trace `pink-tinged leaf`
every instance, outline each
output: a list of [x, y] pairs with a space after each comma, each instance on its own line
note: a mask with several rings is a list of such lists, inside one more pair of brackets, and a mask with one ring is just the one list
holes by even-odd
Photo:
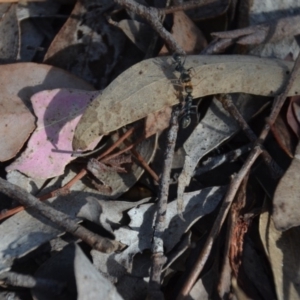
[[14, 157], [18, 152], [23, 145], [26, 140], [35, 127], [35, 118], [24, 104], [20, 98], [11, 96], [6, 98], [3, 94], [0, 103], [0, 137], [1, 135], [0, 143], [0, 161], [5, 161], [10, 159]]
[[[35, 178], [41, 178], [45, 179], [57, 176], [63, 174], [65, 166], [75, 158], [72, 155], [72, 141], [75, 128], [82, 114], [86, 107], [95, 96], [99, 95], [99, 91], [95, 92], [67, 89], [57, 89], [53, 90], [40, 92], [34, 95], [31, 99], [34, 111], [37, 118], [37, 128], [29, 140], [27, 148], [18, 159], [6, 168], [6, 171], [18, 170], [30, 177]], [[93, 149], [102, 137], [100, 137], [87, 149]]]

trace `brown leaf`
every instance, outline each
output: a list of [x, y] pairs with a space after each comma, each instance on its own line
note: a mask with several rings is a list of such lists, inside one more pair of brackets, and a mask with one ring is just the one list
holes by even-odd
[[293, 156], [294, 149], [293, 136], [291, 131], [283, 118], [282, 117], [280, 113], [276, 120], [274, 125], [271, 128], [274, 137], [279, 145], [282, 149], [288, 156], [292, 158]]
[[146, 117], [145, 122], [145, 138], [149, 137], [154, 134], [162, 132], [164, 129], [168, 128], [171, 116], [172, 109], [168, 105], [161, 110], [157, 112], [153, 113], [151, 113]]
[[[203, 34], [200, 30], [190, 18], [182, 11], [178, 11], [173, 14], [173, 24], [171, 32], [174, 38], [178, 44], [187, 54], [191, 54], [198, 53], [206, 47], [207, 43], [206, 39]], [[160, 52], [160, 55], [167, 55], [171, 52], [164, 46], [163, 47]]]
[[0, 161], [5, 161], [10, 159], [16, 155], [21, 148], [28, 137], [35, 127], [35, 118], [30, 112], [19, 97], [9, 97], [1, 97], [0, 106], [0, 137], [1, 135], [0, 143]]

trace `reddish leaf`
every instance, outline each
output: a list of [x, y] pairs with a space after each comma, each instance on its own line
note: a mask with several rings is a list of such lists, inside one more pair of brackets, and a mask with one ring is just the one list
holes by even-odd
[[[72, 142], [74, 131], [83, 111], [89, 103], [100, 92], [89, 92], [77, 90], [58, 89], [50, 91], [45, 91], [35, 94], [32, 98], [32, 103], [35, 113], [38, 118], [37, 124], [37, 128], [29, 140], [27, 149], [18, 159], [6, 168], [7, 171], [18, 170], [30, 177], [37, 178], [51, 178], [62, 174], [66, 165], [75, 158], [71, 156], [72, 154]], [[99, 137], [91, 146], [92, 149], [100, 140]]]

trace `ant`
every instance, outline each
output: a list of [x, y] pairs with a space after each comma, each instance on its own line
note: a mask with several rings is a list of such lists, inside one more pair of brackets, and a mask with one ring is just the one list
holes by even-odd
[[185, 61], [183, 62], [182, 63], [182, 58], [179, 54], [175, 53], [173, 56], [173, 58], [176, 64], [175, 69], [176, 71], [180, 73], [180, 77], [179, 80], [180, 82], [183, 86], [187, 94], [184, 100], [183, 113], [182, 128], [186, 128], [190, 125], [191, 121], [191, 116], [190, 118], [192, 104], [193, 96], [192, 97], [193, 88], [191, 80], [191, 74], [190, 76], [191, 70], [193, 68], [186, 69], [184, 66]]

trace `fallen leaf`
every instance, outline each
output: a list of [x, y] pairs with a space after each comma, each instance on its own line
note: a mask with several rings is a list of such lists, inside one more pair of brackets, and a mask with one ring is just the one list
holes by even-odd
[[[54, 177], [63, 174], [65, 166], [77, 157], [72, 157], [72, 140], [75, 128], [79, 120], [82, 113], [90, 101], [100, 93], [98, 92], [89, 92], [77, 90], [57, 89], [55, 90], [39, 92], [32, 97], [32, 103], [35, 115], [37, 116], [37, 128], [30, 138], [26, 150], [11, 164], [6, 169], [7, 172], [14, 170], [18, 170], [23, 173], [32, 178], [40, 178], [45, 179]], [[93, 149], [102, 137], [98, 137], [90, 147], [89, 149]]]
[[17, 57], [19, 45], [19, 26], [16, 15], [16, 4], [5, 4], [1, 4], [0, 17], [0, 37], [1, 35], [0, 44], [0, 59], [2, 63], [7, 62], [5, 63], [16, 61]]
[[[51, 223], [50, 221], [42, 217], [32, 209], [28, 209], [11, 217], [0, 224], [0, 271], [9, 269], [15, 259], [22, 257], [35, 249], [39, 246], [51, 240], [64, 233], [64, 231]], [[89, 219], [89, 207], [90, 203], [85, 199], [89, 196], [96, 197], [102, 199], [115, 199], [119, 197], [135, 184], [144, 172], [144, 169], [133, 163], [132, 172], [125, 174], [120, 174], [114, 173], [107, 176], [104, 175], [104, 180], [112, 187], [112, 191], [111, 195], [103, 195], [93, 188], [90, 188], [86, 183], [87, 178], [76, 182], [71, 188], [70, 194], [53, 198], [46, 201], [53, 207], [69, 215], [70, 217], [75, 218], [77, 214], [85, 218]], [[18, 177], [14, 176], [7, 176], [16, 184], [22, 183], [22, 186], [29, 192], [34, 192], [43, 185], [43, 192], [47, 193], [61, 187], [71, 180], [77, 173], [71, 170], [67, 167], [64, 175], [46, 182], [39, 179], [34, 180], [21, 174]], [[98, 217], [103, 223], [103, 227], [109, 230], [108, 224], [112, 225], [120, 216], [118, 205], [113, 202], [100, 202], [101, 210], [97, 205], [91, 208], [97, 211], [90, 214], [93, 221], [97, 219], [93, 217], [99, 212]], [[145, 140], [137, 146], [137, 150], [144, 156], [147, 162], [151, 161], [154, 151], [156, 143], [156, 137], [154, 136]], [[106, 203], [111, 208], [105, 208]], [[81, 210], [86, 212], [81, 214]], [[129, 207], [124, 204], [125, 207]]]
[[[153, 36], [154, 31], [153, 30], [151, 26], [145, 23], [140, 22], [136, 20], [124, 19], [117, 23], [114, 23], [114, 26], [116, 26], [121, 29], [124, 33], [139, 49], [145, 53], [146, 53], [148, 49], [151, 42], [151, 38], [150, 37]], [[149, 37], [150, 38], [144, 39], [145, 36]]]
[[146, 117], [145, 122], [145, 137], [149, 137], [153, 135], [153, 134], [160, 133], [165, 129], [169, 127], [170, 120], [172, 111], [171, 107], [167, 106], [166, 107], [159, 111], [154, 113], [151, 113]]
[[[93, 89], [90, 85], [70, 74], [62, 70], [46, 65], [31, 63], [18, 63], [14, 64], [0, 65], [0, 77], [1, 101], [2, 106], [1, 111], [0, 131], [2, 137], [0, 145], [0, 161], [4, 161], [14, 157], [21, 148], [34, 128], [34, 117], [25, 106], [31, 110], [31, 105], [30, 98], [33, 94], [42, 90], [58, 87], [74, 88], [75, 87], [88, 90]], [[16, 117], [18, 121], [16, 123]]]
[[294, 144], [294, 140], [293, 138], [294, 136], [289, 127], [286, 120], [283, 118], [281, 114], [279, 114], [275, 122], [271, 128], [272, 133], [277, 142], [280, 147], [289, 157], [293, 158], [293, 154], [295, 149]]
[[126, 38], [122, 32], [108, 23], [104, 14], [112, 5], [111, 1], [102, 1], [100, 6], [97, 0], [86, 0], [82, 1], [77, 1], [73, 10], [70, 16], [52, 42], [44, 58], [44, 62], [67, 70], [97, 87], [101, 89], [106, 85], [110, 74], [121, 56]]
[[269, 213], [266, 212], [260, 215], [259, 226], [260, 236], [266, 253], [269, 259], [274, 279], [277, 296], [278, 300], [293, 299], [299, 299], [300, 289], [300, 282], [298, 274], [300, 270], [299, 263], [299, 253], [300, 249], [299, 236], [300, 232], [299, 227], [295, 227], [283, 232], [278, 231]]
[[[74, 149], [84, 149], [99, 135], [109, 133], [121, 127], [140, 119], [165, 107], [177, 104], [179, 100], [176, 96], [176, 87], [171, 80], [176, 79], [173, 61], [168, 57], [163, 57], [143, 61], [128, 69], [119, 76], [104, 90], [102, 95], [94, 100], [85, 112], [76, 128], [73, 144]], [[186, 68], [193, 68], [195, 72], [192, 78], [194, 98], [221, 93], [235, 93], [239, 92], [267, 96], [274, 96], [281, 92], [292, 67], [292, 63], [276, 60], [259, 58], [251, 56], [187, 56], [185, 63]], [[299, 75], [290, 91], [290, 95], [295, 95], [298, 91], [300, 77]]]
[[290, 98], [289, 105], [287, 111], [286, 118], [287, 116], [287, 123], [288, 123], [290, 127], [297, 136], [299, 139], [300, 135], [300, 98], [299, 96], [295, 96]]
[[[215, 99], [214, 99], [204, 117], [186, 141], [184, 145], [184, 150], [185, 152], [183, 169], [178, 179], [178, 184], [177, 197], [181, 200], [186, 186], [188, 186], [193, 175], [194, 170], [201, 158], [212, 150], [231, 137], [236, 132], [241, 129], [236, 122], [223, 107], [221, 103]], [[248, 120], [265, 104], [267, 100], [253, 101], [253, 97], [247, 97], [247, 95], [242, 94], [240, 95], [233, 96], [233, 101], [239, 110], [244, 119]]]
[[[178, 44], [187, 54], [191, 54], [198, 53], [202, 50], [207, 46], [207, 42], [203, 34], [199, 28], [195, 24], [186, 14], [186, 13], [182, 11], [178, 11], [173, 13], [173, 24], [171, 32], [174, 38]], [[159, 54], [162, 55], [167, 55], [170, 53], [166, 46], [164, 45]]]
[[[133, 260], [136, 254], [142, 252], [147, 249], [151, 249], [152, 244], [153, 228], [155, 220], [156, 207], [155, 204], [143, 204], [128, 211], [131, 221], [128, 228], [122, 227], [114, 232], [116, 239], [129, 246], [123, 252], [108, 255], [92, 250], [93, 261], [97, 269], [109, 275], [112, 280], [116, 280], [128, 273], [134, 276], [141, 276], [141, 271], [139, 265], [133, 264]], [[184, 194], [184, 210], [183, 214], [185, 222], [178, 216], [177, 211], [176, 201], [173, 201], [168, 204], [166, 219], [166, 228], [163, 237], [167, 255], [171, 251], [180, 240], [182, 236], [194, 223], [205, 215], [213, 211], [221, 200], [225, 191], [225, 187], [212, 187], [197, 191]], [[144, 270], [143, 278], [149, 276], [148, 269]], [[114, 267], [109, 268], [113, 263]], [[147, 260], [149, 264], [150, 256]]]
[[87, 197], [87, 203], [82, 207], [77, 215], [79, 217], [100, 225], [108, 231], [113, 233], [112, 225], [116, 227], [120, 225], [119, 223], [123, 217], [123, 213], [128, 210], [145, 203], [149, 201], [150, 198], [146, 198], [136, 202], [116, 201], [112, 201], [100, 200], [94, 197]]
[[60, 88], [71, 88], [85, 90], [94, 90], [94, 88], [89, 84], [66, 71], [55, 67], [44, 64], [30, 63], [17, 63], [13, 64], [0, 65], [0, 84], [1, 92], [3, 97], [17, 96], [22, 99], [26, 106], [31, 109], [31, 103], [30, 99], [32, 95], [41, 91], [46, 90]]
[[292, 227], [299, 226], [300, 224], [300, 210], [299, 206], [300, 184], [299, 186], [300, 174], [299, 170], [300, 168], [300, 144], [298, 143], [295, 153], [294, 157], [291, 164], [284, 175], [281, 179], [276, 189], [273, 199], [273, 211], [272, 215], [275, 226], [277, 230], [284, 231]]
[[11, 96], [9, 97], [2, 96], [0, 103], [1, 110], [0, 111], [0, 134], [1, 138], [0, 145], [0, 161], [5, 161], [10, 159], [14, 157], [19, 151], [27, 139], [30, 134], [35, 128], [35, 118], [24, 104], [20, 98]]
[[61, 4], [57, 2], [51, 2], [45, 1], [41, 2], [18, 2], [17, 7], [16, 13], [19, 24], [20, 30], [20, 47], [18, 55], [18, 61], [22, 61], [27, 62], [34, 60], [35, 55], [39, 54], [39, 50], [44, 47], [45, 39], [52, 40], [55, 33], [51, 26], [53, 23], [53, 16], [59, 13], [59, 11]]
[[62, 299], [74, 299], [74, 297], [78, 300], [92, 300], [99, 299], [99, 294], [101, 299], [114, 300], [121, 300], [123, 299], [117, 291], [115, 286], [100, 273], [94, 267], [77, 244], [70, 244], [57, 254], [44, 263], [35, 274], [35, 276], [42, 278], [55, 280], [66, 283], [66, 287], [63, 295], [58, 296], [49, 292], [32, 288], [32, 292], [34, 299], [41, 300]]

